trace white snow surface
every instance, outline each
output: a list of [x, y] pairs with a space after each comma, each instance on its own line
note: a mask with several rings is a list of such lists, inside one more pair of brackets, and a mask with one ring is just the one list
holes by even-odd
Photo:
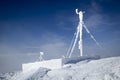
[[52, 70], [44, 68], [40, 68], [36, 71], [29, 71], [25, 73], [22, 73], [22, 72], [14, 76], [10, 79], [8, 80], [120, 80], [120, 57], [110, 57], [112, 58], [107, 58], [96, 60], [87, 60], [81, 61], [75, 64], [68, 64], [63, 66], [63, 68], [59, 69]]
[[24, 73], [30, 71], [37, 71], [40, 67], [43, 68], [54, 69], [58, 69], [62, 67], [62, 59], [52, 59], [50, 60], [42, 61], [30, 63], [22, 64], [22, 69]]

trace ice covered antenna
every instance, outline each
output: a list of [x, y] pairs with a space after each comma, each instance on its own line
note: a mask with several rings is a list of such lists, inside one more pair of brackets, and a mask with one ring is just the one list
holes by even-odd
[[78, 44], [79, 43], [78, 45], [80, 46], [78, 46], [80, 51], [80, 56], [83, 56], [82, 41], [82, 33], [83, 25], [82, 27], [83, 21], [83, 12], [81, 11], [78, 12], [78, 9], [76, 9], [76, 14], [80, 15], [79, 16], [79, 23], [77, 27], [77, 30], [75, 39], [72, 47], [70, 52], [69, 57], [70, 58], [72, 54], [78, 39], [79, 38]]
[[[85, 13], [85, 11], [78, 11], [78, 9], [74, 10], [77, 12], [75, 13], [79, 15], [79, 25], [78, 23], [76, 34], [74, 39], [73, 37], [74, 41], [73, 43], [72, 41], [72, 44], [69, 49], [67, 54], [68, 56], [70, 58], [74, 50], [75, 46], [78, 40], [78, 44], [79, 46], [78, 45], [80, 52], [80, 56], [83, 56], [83, 44], [82, 40], [83, 28], [83, 26], [89, 35], [90, 33], [90, 36], [95, 42], [99, 47], [100, 45], [96, 40], [93, 35], [92, 35], [88, 29], [85, 25], [83, 21], [83, 13]], [[72, 46], [72, 47], [71, 48], [71, 46]], [[70, 55], [68, 55], [68, 54], [69, 54]]]
[[44, 60], [42, 56], [44, 55], [44, 52], [40, 52], [39, 61], [43, 61]]
[[79, 33], [79, 43], [78, 41], [79, 44], [80, 56], [83, 56], [83, 52], [82, 41], [82, 36], [83, 24], [82, 26], [83, 20], [83, 12], [81, 11], [78, 12], [78, 9], [76, 9], [76, 14], [80, 15], [79, 16], [79, 23], [78, 27], [79, 31], [78, 29]]
[[78, 12], [78, 9], [76, 9], [76, 14], [80, 14]]

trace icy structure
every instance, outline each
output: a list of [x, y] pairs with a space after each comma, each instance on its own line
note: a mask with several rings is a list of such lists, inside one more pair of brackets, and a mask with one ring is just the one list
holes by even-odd
[[[80, 61], [88, 60], [86, 61], [98, 59], [100, 58], [97, 56], [83, 56], [82, 41], [82, 34], [83, 26], [86, 30], [88, 34], [89, 33], [91, 37], [96, 43], [98, 46], [99, 44], [95, 39], [88, 29], [87, 28], [83, 22], [83, 13], [85, 12], [79, 11], [79, 13], [77, 8], [76, 10], [76, 14], [80, 15], [79, 16], [79, 24], [78, 24], [76, 33], [74, 42], [73, 43], [70, 50], [70, 53], [66, 54], [69, 55], [63, 58], [58, 59], [44, 60], [42, 56], [45, 54], [42, 52], [40, 52], [40, 54], [39, 61], [30, 63], [26, 63], [22, 64], [22, 73], [18, 76], [12, 78], [12, 80], [26, 80], [28, 77], [28, 80], [42, 80], [43, 77], [43, 79], [46, 78], [45, 80], [57, 80], [61, 79], [59, 80], [65, 80], [67, 79], [66, 78], [64, 79], [64, 76], [66, 77], [65, 74], [66, 76], [66, 71], [64, 75], [64, 71], [64, 67], [66, 70], [68, 68], [65, 68], [66, 65], [72, 64], [76, 64], [78, 65], [78, 67], [76, 65], [75, 68], [77, 67], [78, 68], [81, 66], [81, 63], [79, 66], [77, 63]], [[71, 57], [72, 54], [74, 49], [77, 42], [78, 39], [78, 41], [79, 47], [78, 45], [80, 52], [80, 56], [78, 57]], [[66, 80], [82, 80], [83, 79], [73, 79], [70, 77]], [[68, 70], [68, 75], [70, 74], [74, 75], [74, 70], [73, 73], [70, 73]], [[56, 73], [58, 73], [58, 74], [60, 73], [61, 78], [60, 76], [59, 78]], [[57, 69], [60, 70], [62, 70], [57, 72], [55, 72], [55, 74], [54, 73], [54, 71], [57, 71]], [[51, 77], [51, 71], [53, 72]], [[47, 76], [45, 75], [49, 75], [49, 77], [48, 76], [46, 77], [43, 76]], [[56, 75], [58, 77], [56, 77], [53, 75]], [[56, 78], [55, 79], [52, 77], [53, 76]], [[70, 70], [71, 71], [73, 68], [70, 69]], [[74, 65], [72, 65], [73, 66], [74, 68]], [[40, 69], [42, 68], [43, 70]], [[82, 70], [77, 70], [80, 71]], [[63, 73], [61, 72], [62, 71], [63, 71]], [[37, 77], [40, 76], [42, 77]], [[79, 73], [78, 71], [77, 73]], [[34, 79], [33, 77], [34, 75]], [[50, 77], [50, 79], [48, 78]], [[44, 72], [45, 71], [47, 72]], [[41, 74], [42, 73], [44, 74]]]
[[82, 41], [82, 31], [83, 25], [82, 27], [83, 19], [83, 12], [81, 10], [79, 13], [77, 8], [76, 10], [76, 14], [80, 15], [79, 16], [79, 24], [78, 25], [76, 34], [74, 42], [71, 49], [68, 57], [70, 58], [72, 54], [78, 39], [78, 36], [80, 38], [79, 43], [80, 56], [83, 56]]
[[[62, 66], [68, 63], [76, 62], [81, 61], [87, 59], [97, 59], [96, 56], [83, 56], [82, 40], [82, 34], [83, 26], [89, 34], [90, 34], [91, 38], [95, 41], [98, 46], [99, 44], [95, 39], [88, 29], [87, 28], [83, 22], [83, 13], [85, 12], [79, 11], [79, 13], [77, 8], [76, 10], [76, 14], [80, 15], [79, 16], [79, 24], [78, 24], [76, 33], [74, 43], [73, 42], [72, 46], [70, 50], [70, 53], [64, 58], [58, 59], [46, 60], [45, 62], [42, 56], [45, 54], [42, 52], [40, 52], [39, 62], [27, 63], [22, 64], [22, 68], [23, 72], [26, 72], [32, 70], [36, 71], [37, 69], [42, 68], [54, 69], [58, 69], [62, 68]], [[75, 47], [75, 46], [77, 42], [78, 41], [80, 53], [80, 55], [81, 56], [77, 57], [72, 58], [71, 56]]]
[[[78, 9], [76, 9], [76, 14], [80, 15], [79, 16], [79, 23], [77, 27], [77, 31], [76, 31], [72, 41], [69, 49], [68, 50], [66, 57], [69, 58], [71, 58], [73, 52], [77, 42], [78, 40], [78, 44], [79, 46], [78, 47], [80, 51], [80, 56], [84, 56], [83, 53], [83, 40], [82, 38], [83, 34], [82, 36], [83, 32], [83, 28], [85, 28], [85, 29], [90, 36], [95, 42], [97, 45], [101, 47], [100, 45], [94, 37], [90, 32], [86, 26], [85, 25], [83, 21], [83, 13], [85, 12], [81, 11], [78, 12]], [[74, 39], [74, 37], [75, 37], [75, 38]]]

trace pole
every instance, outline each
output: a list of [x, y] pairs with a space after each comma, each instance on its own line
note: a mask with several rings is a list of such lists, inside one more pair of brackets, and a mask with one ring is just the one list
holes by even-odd
[[79, 44], [80, 56], [83, 56], [83, 52], [82, 43], [82, 33], [83, 25], [82, 27], [83, 21], [83, 12], [81, 10], [79, 13], [77, 8], [76, 10], [76, 14], [80, 15], [79, 16], [79, 26], [78, 24], [79, 30], [79, 38], [80, 36]]

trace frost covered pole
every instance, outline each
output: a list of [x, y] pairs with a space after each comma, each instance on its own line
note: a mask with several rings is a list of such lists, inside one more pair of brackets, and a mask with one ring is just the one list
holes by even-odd
[[42, 56], [44, 55], [44, 52], [40, 52], [39, 61], [43, 61], [44, 60]]
[[83, 25], [82, 27], [83, 21], [83, 12], [81, 11], [78, 12], [78, 9], [76, 9], [76, 14], [80, 15], [79, 16], [79, 26], [78, 24], [79, 32], [79, 36], [80, 38], [79, 43], [80, 55], [81, 56], [83, 56], [83, 52], [82, 43], [82, 33]]

